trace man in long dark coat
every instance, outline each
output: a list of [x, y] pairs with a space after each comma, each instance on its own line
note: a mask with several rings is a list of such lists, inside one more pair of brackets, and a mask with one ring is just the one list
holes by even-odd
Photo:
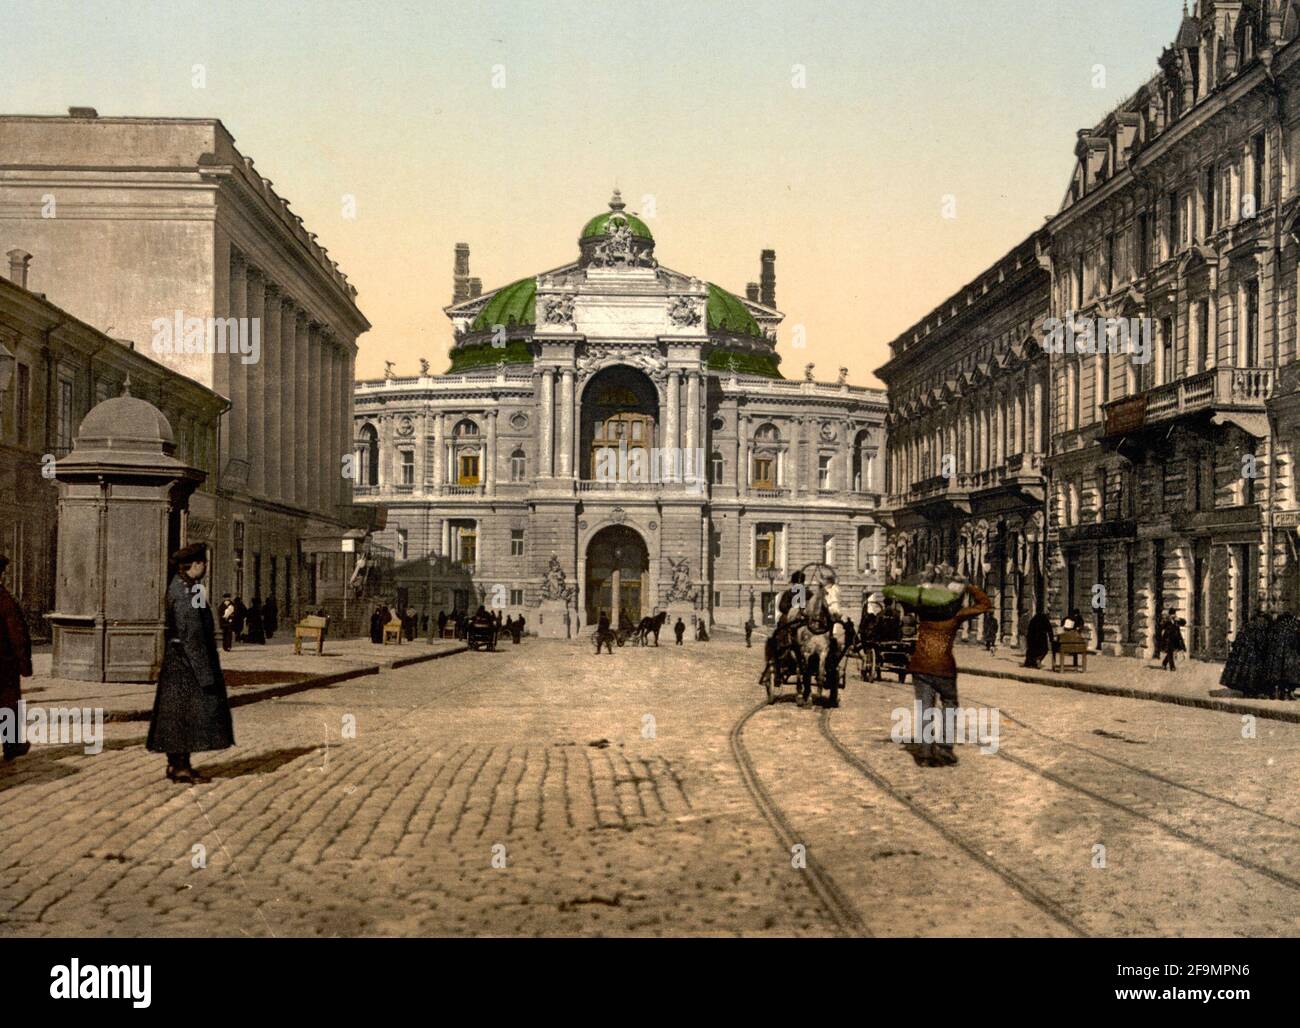
[[187, 785], [206, 780], [191, 767], [190, 756], [195, 752], [224, 749], [234, 745], [233, 726], [215, 639], [213, 616], [200, 585], [206, 571], [206, 553], [202, 544], [195, 544], [173, 554], [173, 563], [177, 570], [166, 591], [166, 646], [146, 743], [148, 751], [167, 754], [167, 779]]
[[252, 644], [266, 644], [265, 625], [262, 610], [262, 603], [259, 597], [254, 596], [247, 613], [247, 641]]
[[369, 633], [371, 642], [375, 644], [382, 644], [384, 627], [386, 619], [382, 605], [377, 605], [370, 619], [370, 628]]
[[1028, 668], [1040, 668], [1042, 660], [1051, 652], [1053, 637], [1053, 627], [1051, 618], [1041, 610], [1030, 619], [1026, 632], [1026, 649], [1024, 666]]
[[3, 760], [9, 761], [26, 754], [30, 748], [30, 742], [18, 743], [18, 704], [21, 700], [21, 678], [32, 676], [30, 639], [25, 619], [20, 608], [3, 583], [9, 561], [6, 557], [0, 556], [0, 709], [7, 711], [13, 735], [3, 741]]
[[274, 635], [278, 627], [278, 614], [277, 605], [274, 596], [269, 596], [262, 605], [262, 614], [265, 637], [269, 641]]

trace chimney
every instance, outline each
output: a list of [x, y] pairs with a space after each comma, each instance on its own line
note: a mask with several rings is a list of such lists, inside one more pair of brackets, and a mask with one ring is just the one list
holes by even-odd
[[481, 278], [475, 277], [471, 277], [468, 281], [468, 299], [478, 298], [481, 294], [482, 288]]
[[759, 284], [755, 282], [750, 282], [746, 284], [746, 298], [750, 301], [755, 303], [759, 302]]
[[469, 287], [469, 260], [470, 250], [468, 244], [459, 242], [455, 246], [453, 304], [458, 304], [470, 298]]
[[15, 284], [22, 288], [27, 289], [28, 269], [32, 254], [16, 248], [8, 251], [9, 265], [9, 279]]
[[765, 249], [761, 251], [760, 302], [767, 307], [775, 308], [776, 304], [775, 297], [775, 251], [771, 249]]

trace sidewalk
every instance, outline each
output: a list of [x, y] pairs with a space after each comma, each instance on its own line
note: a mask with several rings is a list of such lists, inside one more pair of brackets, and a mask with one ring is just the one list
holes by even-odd
[[1086, 673], [1070, 670], [1058, 673], [1049, 670], [1050, 656], [1044, 660], [1044, 669], [1036, 670], [1023, 667], [1023, 654], [1001, 646], [994, 655], [973, 644], [958, 644], [955, 653], [961, 673], [1009, 679], [1099, 694], [1178, 704], [1300, 724], [1300, 703], [1250, 698], [1218, 684], [1224, 665], [1220, 662], [1184, 660], [1173, 673], [1161, 669], [1158, 661], [1152, 658], [1135, 658], [1088, 654]]
[[[305, 646], [302, 656], [294, 655], [292, 639], [262, 645], [236, 644], [230, 653], [220, 652], [221, 663], [232, 707], [307, 690], [463, 652], [468, 647], [459, 640], [422, 640], [381, 646], [364, 639], [333, 640], [327, 638], [323, 655], [318, 656]], [[32, 655], [34, 676], [22, 680], [23, 699], [33, 706], [70, 706], [103, 708], [105, 721], [113, 722], [149, 720], [156, 692], [153, 683], [97, 683], [51, 678], [52, 654], [47, 646]]]

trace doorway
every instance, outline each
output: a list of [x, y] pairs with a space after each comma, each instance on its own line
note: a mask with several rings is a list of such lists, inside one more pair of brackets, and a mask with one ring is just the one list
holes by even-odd
[[588, 545], [585, 590], [587, 623], [596, 623], [603, 611], [608, 615], [613, 626], [618, 627], [628, 622], [635, 623], [644, 615], [643, 604], [646, 593], [649, 568], [648, 550], [640, 535], [627, 526], [610, 526], [597, 533]]

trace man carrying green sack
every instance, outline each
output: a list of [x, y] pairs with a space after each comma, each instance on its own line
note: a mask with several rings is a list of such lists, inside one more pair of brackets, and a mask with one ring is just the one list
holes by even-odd
[[[920, 620], [916, 646], [908, 665], [920, 714], [915, 729], [920, 746], [914, 753], [917, 763], [927, 766], [947, 766], [958, 762], [951, 739], [945, 737], [944, 709], [958, 707], [957, 668], [953, 655], [954, 639], [961, 624], [993, 610], [987, 595], [975, 585], [957, 580], [953, 568], [941, 566], [927, 571], [921, 584], [885, 587], [885, 595], [915, 610]], [[925, 742], [922, 734], [931, 723], [938, 734], [934, 742]], [[973, 602], [968, 606], [960, 606], [968, 594]]]

